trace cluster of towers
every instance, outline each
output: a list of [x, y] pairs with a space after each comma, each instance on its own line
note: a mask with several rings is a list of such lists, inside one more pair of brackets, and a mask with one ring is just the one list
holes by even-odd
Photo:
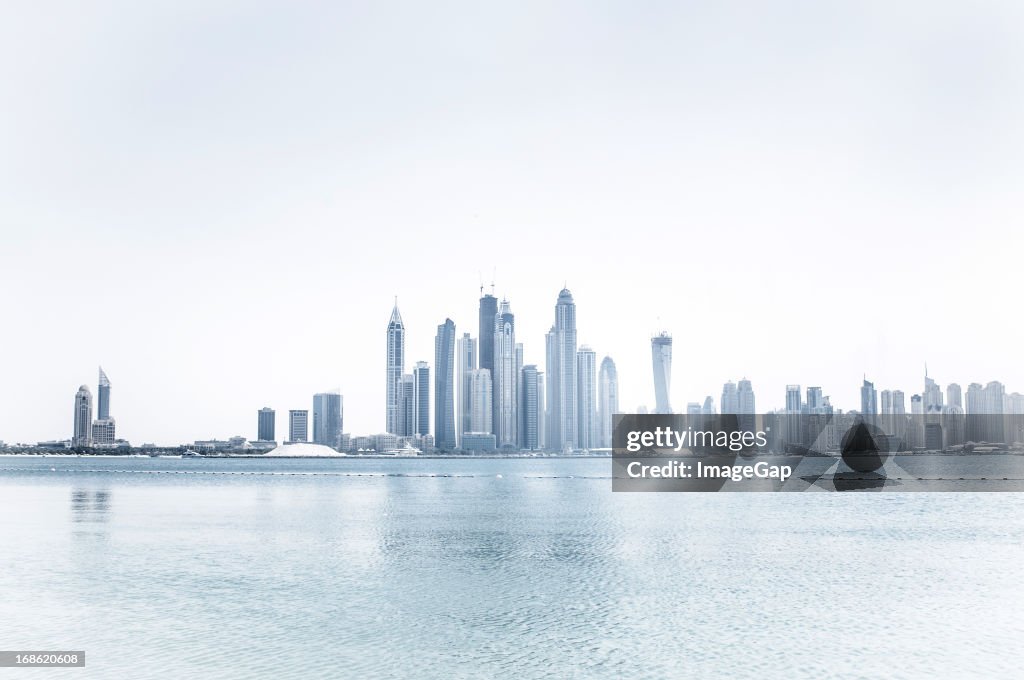
[[[555, 322], [546, 336], [546, 371], [525, 362], [523, 343], [517, 342], [515, 318], [509, 301], [481, 291], [477, 337], [466, 332], [457, 338], [454, 321], [447, 319], [436, 328], [433, 393], [433, 445], [440, 450], [489, 450], [500, 449], [541, 450], [591, 449], [611, 447], [612, 418], [618, 411], [618, 377], [613, 359], [605, 356], [598, 370], [595, 352], [587, 346], [577, 346], [576, 306], [568, 288], [560, 291], [555, 308]], [[417, 362], [411, 374], [405, 372], [405, 328], [396, 302], [387, 328], [386, 431], [400, 437], [430, 437], [430, 366], [424, 361]]]
[[93, 419], [93, 396], [87, 385], [81, 385], [75, 396], [74, 413], [74, 425], [72, 443], [73, 447], [113, 448], [116, 444], [115, 421], [110, 415], [110, 401], [111, 383], [101, 366], [98, 381], [96, 419]]
[[[338, 392], [324, 392], [313, 395], [312, 442], [337, 449], [342, 446], [343, 417], [343, 396]], [[305, 409], [293, 409], [289, 410], [287, 443], [303, 443], [309, 441], [310, 429], [309, 411]], [[276, 442], [276, 412], [273, 408], [265, 407], [258, 411], [258, 433], [257, 442]]]

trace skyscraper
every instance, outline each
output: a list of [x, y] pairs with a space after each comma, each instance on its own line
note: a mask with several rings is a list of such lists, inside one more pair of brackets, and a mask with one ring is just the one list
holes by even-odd
[[[428, 363], [424, 361], [419, 361], [414, 365], [413, 374], [413, 410], [411, 430], [410, 435], [426, 435], [430, 433], [430, 368]], [[439, 393], [435, 386], [435, 402], [438, 403]]]
[[339, 447], [342, 430], [342, 396], [337, 392], [315, 393], [313, 400], [313, 442], [333, 448]]
[[702, 415], [712, 415], [716, 414], [715, 404], [713, 399], [709, 394], [705, 399], [702, 406]]
[[906, 432], [906, 437], [908, 445], [912, 448], [923, 448], [925, 443], [924, 414], [925, 412], [921, 395], [915, 394], [911, 396], [911, 413], [912, 417], [908, 424]]
[[102, 367], [99, 367], [98, 389], [97, 402], [97, 420], [104, 420], [110, 418], [110, 395], [111, 385], [109, 380]]
[[556, 329], [553, 325], [545, 335], [545, 360], [547, 379], [545, 384], [544, 445], [545, 450], [559, 450], [559, 446], [553, 443], [559, 439], [560, 435], [555, 431], [559, 429], [555, 424], [554, 411], [555, 391], [554, 384], [556, 375], [557, 359], [558, 354]]
[[258, 413], [258, 434], [257, 439], [260, 441], [275, 441], [276, 412], [272, 409], [268, 407], [264, 407]]
[[571, 292], [567, 288], [560, 291], [555, 309], [555, 323], [547, 338], [548, 418], [549, 437], [546, 443], [548, 449], [555, 450], [571, 449], [578, 446], [577, 429], [577, 396], [576, 353], [577, 349], [576, 308]]
[[927, 365], [925, 367], [925, 387], [922, 396], [924, 409], [926, 413], [932, 410], [940, 410], [943, 405], [943, 396], [942, 391], [935, 381], [928, 376]]
[[97, 418], [92, 424], [91, 442], [93, 446], [102, 447], [114, 447], [116, 436], [115, 420], [110, 417], [110, 400], [111, 384], [103, 369], [99, 367], [97, 402]]
[[455, 368], [455, 324], [449, 317], [438, 326], [435, 341], [435, 446], [442, 451], [454, 450], [457, 445], [455, 422], [454, 380]]
[[979, 442], [987, 439], [988, 435], [985, 419], [976, 417], [977, 415], [987, 413], [986, 409], [984, 389], [980, 383], [970, 383], [965, 396], [965, 408], [967, 416], [965, 437], [967, 441]]
[[655, 413], [664, 414], [672, 413], [670, 402], [672, 355], [672, 337], [664, 331], [651, 338], [653, 370], [656, 406]]
[[888, 390], [883, 390], [880, 394], [880, 402], [881, 414], [885, 416], [890, 416], [893, 414], [892, 391]]
[[795, 413], [800, 413], [802, 409], [801, 394], [801, 386], [797, 384], [791, 384], [786, 386], [786, 411], [792, 414]]
[[308, 410], [289, 410], [289, 442], [295, 443], [308, 441]]
[[744, 378], [739, 381], [737, 388], [737, 412], [740, 416], [738, 422], [740, 428], [750, 431], [754, 431], [755, 420], [754, 415], [756, 412], [755, 395], [750, 380]]
[[962, 409], [963, 407], [961, 387], [956, 383], [951, 383], [947, 386], [946, 393], [946, 400], [948, 405], [957, 407]]
[[577, 351], [577, 389], [578, 407], [577, 411], [578, 423], [578, 447], [582, 449], [591, 449], [597, 447], [597, 398], [596, 353], [588, 346], [584, 345]]
[[721, 399], [721, 414], [735, 414], [739, 413], [739, 404], [736, 384], [730, 380], [724, 384]]
[[806, 391], [806, 407], [808, 412], [813, 414], [818, 413], [822, 413], [824, 408], [824, 397], [822, 388], [819, 386], [809, 386]]
[[470, 374], [471, 416], [470, 420], [471, 432], [478, 433], [492, 433], [492, 383], [489, 369], [474, 369]]
[[477, 368], [477, 347], [476, 340], [471, 337], [469, 333], [465, 333], [458, 341], [457, 350], [457, 375], [459, 387], [458, 400], [458, 419], [457, 430], [460, 438], [459, 445], [461, 445], [461, 437], [462, 433], [471, 431], [471, 406], [472, 402], [470, 388], [470, 373]]
[[878, 412], [877, 403], [877, 395], [876, 390], [872, 382], [868, 381], [865, 376], [862, 383], [861, 392], [861, 413], [867, 422], [874, 422]]
[[396, 301], [387, 329], [387, 361], [386, 384], [386, 432], [394, 434], [401, 434], [401, 388], [404, 365], [405, 336], [403, 323], [398, 309]]
[[92, 443], [91, 437], [92, 425], [93, 403], [91, 392], [86, 385], [81, 385], [75, 396], [74, 413], [74, 427], [72, 441], [74, 447], [89, 447]]
[[394, 434], [403, 437], [411, 437], [415, 434], [416, 424], [416, 400], [415, 377], [413, 373], [401, 375], [399, 386], [399, 406], [398, 429]]
[[602, 448], [611, 448], [615, 416], [619, 411], [617, 368], [611, 357], [605, 356], [601, 362], [598, 381], [598, 401], [599, 415], [598, 438], [597, 447]]
[[892, 412], [894, 416], [902, 416], [906, 415], [906, 410], [905, 395], [903, 391], [899, 390], [894, 390], [892, 393]]
[[517, 443], [518, 412], [517, 407], [518, 396], [517, 391], [519, 378], [517, 368], [514, 316], [511, 312], [507, 299], [502, 301], [494, 321], [493, 344], [493, 369], [492, 373], [493, 397], [492, 402], [493, 414], [492, 421], [497, 447], [514, 447]]
[[539, 412], [540, 400], [540, 393], [539, 374], [536, 365], [531, 365], [522, 366], [519, 414], [520, 419], [519, 434], [520, 439], [519, 444], [520, 448], [528, 450], [537, 450], [540, 446], [539, 428], [540, 424]]
[[491, 372], [493, 379], [494, 363], [494, 342], [495, 318], [498, 312], [498, 300], [493, 294], [482, 295], [479, 301], [478, 366]]
[[[1000, 381], [990, 381], [984, 388], [983, 397], [985, 413], [1002, 416], [1005, 412], [1005, 387]], [[1005, 418], [985, 418], [986, 434], [985, 440], [989, 442], [1005, 443], [1007, 440], [1005, 428]]]

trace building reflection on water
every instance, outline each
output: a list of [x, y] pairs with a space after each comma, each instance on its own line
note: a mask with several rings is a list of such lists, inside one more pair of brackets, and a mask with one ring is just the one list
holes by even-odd
[[104, 523], [109, 522], [111, 493], [107, 490], [73, 489], [71, 493], [71, 503], [72, 521], [76, 523]]

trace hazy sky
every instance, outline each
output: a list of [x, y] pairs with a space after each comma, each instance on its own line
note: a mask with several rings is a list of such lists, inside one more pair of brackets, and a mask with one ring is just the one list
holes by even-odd
[[623, 408], [654, 404], [649, 336], [661, 327], [675, 334], [673, 407], [720, 394], [723, 381], [751, 378], [761, 412], [784, 404], [784, 384], [821, 385], [839, 408], [858, 408], [862, 372], [883, 388], [920, 392], [924, 361], [939, 383], [999, 380], [1024, 392], [1021, 255], [1024, 251], [1024, 4], [1017, 2], [753, 2], [283, 3], [175, 2], [6, 2], [0, 10], [0, 353], [0, 439], [11, 442], [71, 437], [73, 396], [82, 382], [94, 390], [99, 363], [110, 376], [119, 435], [139, 444], [255, 434], [257, 408], [278, 408], [281, 439], [288, 408], [310, 408], [313, 392], [340, 388], [345, 396], [345, 430], [359, 435], [384, 429], [385, 326], [396, 294], [408, 330], [407, 359], [433, 361], [433, 335], [447, 316], [476, 336], [480, 278], [510, 299], [527, 362], [541, 364], [558, 291], [567, 282], [578, 304], [579, 339], [618, 363]]

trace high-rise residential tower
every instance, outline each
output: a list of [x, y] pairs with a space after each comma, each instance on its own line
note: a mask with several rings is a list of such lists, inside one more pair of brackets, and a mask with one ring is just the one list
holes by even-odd
[[672, 357], [672, 337], [664, 331], [651, 338], [653, 372], [656, 404], [654, 413], [665, 414], [672, 413], [670, 401]]
[[514, 447], [517, 443], [518, 410], [517, 408], [519, 379], [517, 361], [514, 318], [507, 300], [502, 300], [494, 321], [493, 346], [493, 368], [492, 375], [493, 395], [492, 404], [493, 412], [492, 421], [497, 447]]
[[477, 341], [471, 337], [469, 333], [464, 333], [457, 343], [457, 367], [458, 391], [458, 418], [457, 429], [460, 446], [462, 433], [471, 431], [471, 407], [472, 403], [470, 387], [470, 373], [477, 368]]
[[313, 403], [313, 442], [333, 448], [337, 448], [340, 443], [342, 428], [342, 395], [336, 391], [314, 394]]
[[442, 451], [454, 450], [457, 445], [455, 418], [455, 334], [456, 330], [454, 322], [450, 318], [446, 318], [445, 322], [437, 327], [437, 333], [435, 337], [435, 388], [434, 392], [435, 408], [435, 446]]
[[559, 294], [555, 309], [555, 324], [547, 336], [547, 351], [548, 429], [549, 435], [546, 444], [548, 449], [557, 451], [578, 447], [577, 426], [577, 395], [576, 354], [577, 348], [576, 307], [571, 293], [566, 287]]
[[72, 441], [74, 447], [89, 447], [92, 443], [91, 433], [92, 429], [93, 399], [88, 386], [82, 384], [75, 395], [74, 414], [74, 427]]
[[615, 415], [619, 413], [618, 382], [616, 365], [611, 357], [605, 356], [602, 361], [599, 369], [598, 386], [598, 434], [597, 447], [602, 448], [611, 448]]
[[892, 412], [894, 416], [902, 416], [906, 415], [906, 410], [905, 395], [903, 391], [899, 390], [894, 390], [892, 393]]
[[884, 416], [889, 416], [893, 415], [892, 390], [883, 390], [880, 394], [880, 413]]
[[498, 300], [493, 294], [482, 294], [479, 301], [478, 362], [479, 368], [486, 369], [491, 372], [493, 379], [494, 363], [494, 342], [495, 318], [498, 312]]
[[722, 414], [739, 414], [739, 408], [738, 397], [736, 384], [730, 380], [724, 384], [721, 399], [720, 406]]
[[786, 386], [786, 411], [791, 414], [796, 413], [796, 414], [800, 413], [802, 409], [801, 394], [801, 386], [797, 384], [791, 384]]
[[289, 442], [293, 443], [308, 442], [308, 410], [289, 410]]
[[542, 450], [546, 449], [547, 426], [546, 421], [547, 414], [546, 411], [546, 385], [544, 372], [537, 370], [537, 422], [538, 448]]
[[809, 386], [806, 390], [806, 408], [808, 413], [817, 414], [823, 413], [825, 409], [825, 399], [821, 386]]
[[[428, 363], [424, 361], [417, 361], [413, 369], [413, 389], [412, 422], [410, 435], [426, 435], [430, 433], [430, 368]], [[435, 389], [435, 402], [438, 394]]]
[[577, 427], [579, 448], [584, 449], [597, 448], [598, 429], [597, 424], [597, 392], [596, 353], [588, 346], [584, 345], [577, 351], [577, 389], [578, 407], [577, 411], [578, 423]]
[[961, 386], [956, 383], [951, 383], [947, 386], [946, 393], [946, 400], [948, 405], [957, 407], [962, 409], [963, 407]]
[[258, 428], [257, 441], [275, 441], [276, 418], [276, 414], [275, 410], [268, 407], [263, 407], [258, 413]]
[[405, 329], [398, 309], [396, 301], [387, 329], [387, 360], [386, 383], [386, 432], [394, 434], [401, 434], [401, 401], [402, 379], [404, 368], [405, 338]]
[[492, 383], [489, 369], [476, 369], [470, 372], [470, 389], [471, 403], [470, 432], [491, 434], [492, 430]]
[[539, 407], [541, 403], [540, 398], [540, 390], [539, 373], [536, 366], [531, 364], [521, 367], [519, 419], [519, 445], [521, 449], [530, 450], [537, 450], [540, 446], [540, 415]]
[[401, 437], [411, 437], [415, 434], [416, 424], [416, 387], [414, 374], [408, 373], [401, 376], [399, 387], [399, 407], [398, 428], [395, 434]]

